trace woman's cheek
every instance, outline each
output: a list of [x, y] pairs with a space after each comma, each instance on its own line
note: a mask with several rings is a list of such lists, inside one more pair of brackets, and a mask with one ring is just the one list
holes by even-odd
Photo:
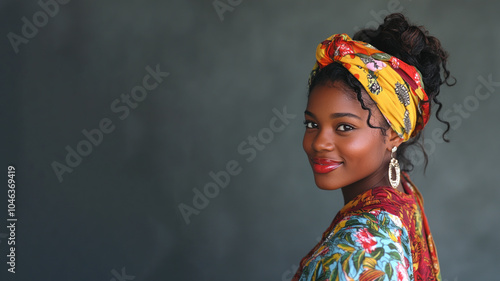
[[370, 150], [369, 149], [373, 141], [372, 138], [366, 136], [366, 134], [356, 134], [352, 136], [344, 139], [342, 143], [346, 153], [354, 156], [357, 157], [361, 154], [365, 153]]
[[344, 147], [343, 151], [346, 158], [355, 159], [359, 159], [370, 160], [370, 158], [374, 157], [381, 148], [377, 146], [381, 141], [378, 136], [373, 134], [372, 130], [368, 131], [364, 130], [362, 131], [356, 132], [350, 137], [343, 139], [341, 147]]

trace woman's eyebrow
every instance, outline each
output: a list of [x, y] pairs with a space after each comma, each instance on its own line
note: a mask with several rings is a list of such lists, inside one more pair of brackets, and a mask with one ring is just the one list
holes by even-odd
[[307, 110], [305, 110], [304, 113], [306, 115], [308, 115], [315, 118], [315, 115], [311, 112]]
[[361, 117], [358, 116], [354, 114], [350, 113], [332, 113], [330, 116], [330, 118], [335, 119], [335, 118], [346, 117], [350, 117], [362, 120]]
[[[339, 113], [332, 113], [330, 116], [331, 119], [334, 119], [344, 117], [350, 117], [362, 120], [362, 118], [354, 114], [345, 112], [341, 112]], [[316, 118], [314, 114], [311, 112], [307, 110], [304, 111], [305, 115], [308, 115], [314, 118]]]

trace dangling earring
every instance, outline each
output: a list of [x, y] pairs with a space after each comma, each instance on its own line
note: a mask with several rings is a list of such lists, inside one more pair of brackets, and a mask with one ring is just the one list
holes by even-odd
[[[399, 185], [400, 181], [400, 167], [398, 161], [395, 157], [395, 155], [397, 150], [397, 146], [393, 147], [391, 154], [391, 160], [389, 166], [389, 171], [388, 173], [391, 186], [396, 189]], [[396, 177], [393, 181], [393, 177], [392, 170], [394, 169], [396, 173]]]

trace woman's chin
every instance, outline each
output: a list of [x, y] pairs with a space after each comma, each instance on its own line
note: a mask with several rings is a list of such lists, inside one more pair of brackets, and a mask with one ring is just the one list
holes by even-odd
[[336, 190], [341, 188], [342, 187], [335, 184], [331, 182], [333, 181], [328, 181], [324, 178], [319, 178], [319, 177], [315, 175], [315, 182], [318, 188], [324, 190]]

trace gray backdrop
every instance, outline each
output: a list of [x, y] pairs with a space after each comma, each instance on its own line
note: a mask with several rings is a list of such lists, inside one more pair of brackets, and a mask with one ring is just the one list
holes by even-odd
[[[0, 5], [1, 52], [0, 79], [2, 132], [1, 154], [4, 186], [0, 199], [0, 280], [289, 280], [301, 259], [313, 246], [343, 203], [341, 191], [323, 192], [314, 186], [313, 176], [301, 146], [307, 81], [317, 44], [333, 33], [354, 33], [357, 29], [377, 25], [389, 11], [402, 11], [417, 24], [424, 24], [450, 52], [450, 69], [459, 82], [455, 87], [442, 89], [445, 116], [452, 122], [451, 143], [443, 145], [436, 136], [443, 127], [434, 118], [426, 130], [430, 163], [425, 174], [420, 164], [411, 176], [426, 198], [426, 211], [437, 246], [444, 280], [494, 280], [498, 272], [500, 192], [498, 171], [500, 154], [496, 146], [500, 82], [500, 44], [498, 3], [458, 1], [260, 1], [228, 0], [206, 1], [69, 1], [1, 0]], [[16, 274], [8, 273], [7, 257], [9, 253], [7, 221], [7, 165], [16, 167]]]

